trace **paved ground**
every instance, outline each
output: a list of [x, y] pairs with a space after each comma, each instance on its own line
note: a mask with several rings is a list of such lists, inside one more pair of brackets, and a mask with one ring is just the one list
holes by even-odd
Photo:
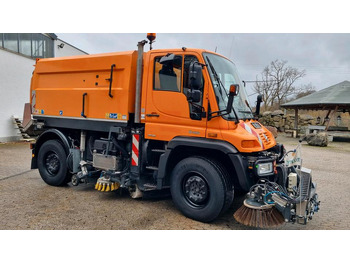
[[[127, 193], [121, 194], [117, 192], [103, 193], [94, 190], [93, 185], [85, 185], [77, 187], [69, 186], [56, 188], [46, 185], [41, 179], [37, 170], [30, 170], [30, 162], [31, 154], [28, 143], [14, 143], [12, 144], [0, 144], [0, 229], [212, 229], [238, 229], [242, 230], [252, 229], [239, 224], [233, 219], [232, 215], [242, 203], [243, 198], [239, 197], [225, 215], [210, 224], [201, 223], [184, 217], [175, 207], [170, 198], [165, 196], [143, 200], [135, 200], [130, 198]], [[321, 202], [321, 210], [308, 225], [286, 224], [276, 229], [350, 229], [350, 174], [349, 169], [350, 143], [332, 142], [327, 148], [314, 147], [303, 145], [304, 166], [313, 169], [313, 178], [318, 184], [318, 191]], [[286, 144], [287, 149], [291, 149], [297, 144], [296, 140], [280, 136], [278, 140]]]

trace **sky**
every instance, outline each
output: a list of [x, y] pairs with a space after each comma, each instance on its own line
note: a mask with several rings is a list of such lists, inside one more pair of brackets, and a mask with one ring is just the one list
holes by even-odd
[[[201, 48], [217, 52], [229, 58], [236, 64], [242, 80], [253, 81], [259, 76], [264, 68], [276, 59], [288, 61], [287, 65], [306, 71], [306, 75], [300, 80], [296, 82], [296, 86], [312, 84], [316, 90], [320, 90], [343, 81], [350, 80], [350, 34], [320, 33], [219, 33], [157, 33], [156, 41], [153, 45], [153, 49], [162, 49], [186, 47], [191, 48]], [[56, 33], [59, 38], [91, 54], [132, 50], [136, 50], [137, 42], [146, 38], [146, 33]], [[254, 83], [247, 83], [247, 90], [251, 103], [255, 98], [253, 87]], [[149, 50], [148, 44], [144, 50]]]
[[[154, 44], [155, 49], [190, 47], [207, 49], [222, 54], [235, 62], [243, 80], [252, 82], [262, 72], [263, 68], [276, 59], [288, 61], [287, 65], [306, 71], [306, 75], [296, 83], [297, 87], [311, 83], [317, 91], [346, 80], [350, 80], [350, 37], [347, 1], [339, 0], [295, 0], [291, 1], [267, 0], [225, 1], [227, 0], [202, 1], [177, 0], [176, 4], [162, 0], [145, 1], [141, 0], [123, 1], [99, 0], [97, 5], [80, 0], [62, 0], [48, 11], [45, 0], [24, 1], [19, 12], [17, 2], [9, 1], [3, 4], [4, 11], [0, 17], [0, 28], [2, 32], [54, 32], [61, 39], [91, 54], [131, 50], [135, 50], [137, 42], [146, 38], [146, 32], [157, 32], [157, 38]], [[248, 94], [253, 94], [253, 82], [247, 85]], [[15, 16], [21, 19], [21, 23], [10, 22]], [[12, 11], [17, 13], [14, 17]]]

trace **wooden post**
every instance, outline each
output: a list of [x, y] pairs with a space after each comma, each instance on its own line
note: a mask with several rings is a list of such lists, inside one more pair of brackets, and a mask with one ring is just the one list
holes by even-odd
[[295, 120], [294, 125], [295, 133], [295, 137], [298, 137], [298, 108], [295, 108]]
[[330, 124], [330, 122], [334, 114], [335, 111], [336, 113], [338, 109], [338, 105], [337, 105], [330, 115], [329, 118], [329, 120], [326, 126], [325, 132], [326, 130], [327, 132]]
[[331, 112], [331, 110], [328, 110], [328, 112], [325, 118], [324, 119], [323, 123], [321, 124], [324, 125], [326, 124], [326, 118], [328, 118]]

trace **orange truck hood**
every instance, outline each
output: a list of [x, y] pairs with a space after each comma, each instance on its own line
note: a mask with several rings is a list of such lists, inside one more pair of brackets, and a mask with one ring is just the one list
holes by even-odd
[[252, 120], [248, 121], [244, 121], [240, 120], [239, 124], [229, 123], [229, 128], [226, 130], [221, 130], [221, 132], [223, 139], [235, 146], [240, 152], [245, 153], [257, 152], [259, 151], [266, 150], [276, 145], [276, 141], [272, 133], [268, 130], [261, 124], [257, 121]]

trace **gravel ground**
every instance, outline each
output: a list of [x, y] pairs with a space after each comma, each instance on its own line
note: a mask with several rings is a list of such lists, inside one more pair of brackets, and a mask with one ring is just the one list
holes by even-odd
[[[236, 222], [231, 215], [242, 205], [243, 197], [237, 197], [228, 212], [215, 221], [209, 224], [194, 221], [183, 216], [175, 207], [170, 197], [166, 195], [140, 200], [131, 199], [128, 194], [119, 192], [103, 193], [94, 190], [94, 185], [82, 185], [75, 187], [68, 185], [64, 187], [53, 187], [46, 185], [40, 177], [38, 170], [30, 170], [30, 162], [31, 154], [28, 143], [10, 143], [8, 144], [0, 144], [0, 229], [120, 229], [206, 229], [213, 230], [238, 229], [242, 230], [251, 229]], [[347, 164], [350, 154], [350, 143], [342, 142], [333, 142], [324, 148], [309, 146], [303, 142], [302, 154], [304, 161], [304, 166], [313, 169], [313, 179], [318, 185], [318, 192], [321, 203], [321, 209], [306, 226], [295, 224], [286, 224], [276, 228], [288, 230], [303, 229], [350, 229], [350, 209], [346, 208], [350, 203], [350, 176]], [[284, 143], [287, 149], [293, 149], [297, 144], [297, 140], [280, 135], [277, 140]]]

